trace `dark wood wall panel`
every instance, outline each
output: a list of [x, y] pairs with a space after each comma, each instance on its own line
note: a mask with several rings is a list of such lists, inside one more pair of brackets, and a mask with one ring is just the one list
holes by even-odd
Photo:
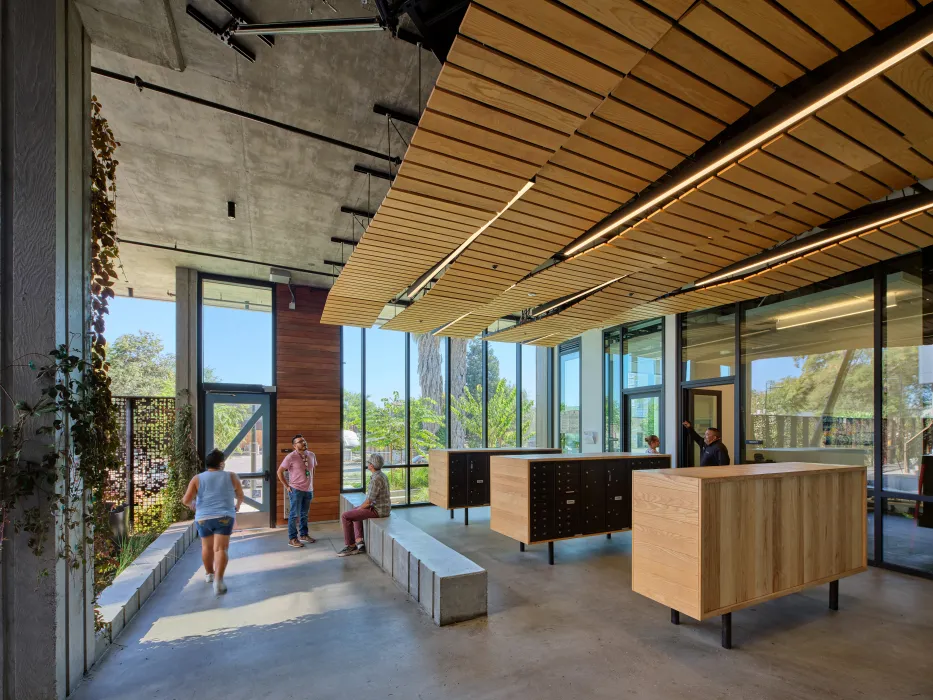
[[[287, 285], [276, 285], [276, 333], [277, 393], [276, 468], [291, 446], [291, 438], [298, 433], [304, 435], [319, 462], [314, 478], [314, 495], [310, 515], [313, 521], [337, 520], [339, 513], [341, 438], [340, 411], [341, 394], [340, 377], [341, 327], [321, 324], [321, 318], [328, 291], [298, 286], [293, 287], [296, 299], [296, 310], [288, 309], [291, 298]], [[278, 524], [284, 524], [284, 489], [278, 489], [276, 503]]]

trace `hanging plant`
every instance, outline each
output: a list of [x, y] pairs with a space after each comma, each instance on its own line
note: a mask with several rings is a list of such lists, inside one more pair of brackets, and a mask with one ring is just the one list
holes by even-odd
[[[183, 496], [191, 479], [200, 471], [200, 458], [197, 451], [194, 435], [193, 409], [190, 402], [186, 402], [176, 413], [172, 451], [168, 467], [168, 479], [164, 489], [164, 525], [170, 525], [191, 516], [190, 512], [181, 502]], [[178, 394], [182, 398], [189, 393], [186, 389]]]
[[[27, 400], [12, 396], [5, 387], [0, 387], [13, 408], [13, 422], [0, 427], [3, 449], [0, 455], [0, 555], [11, 524], [15, 531], [29, 533], [28, 546], [37, 557], [44, 553], [51, 532], [56, 532], [56, 553], [75, 569], [89, 564], [89, 555], [95, 545], [102, 562], [114, 554], [107, 534], [109, 513], [102, 497], [109, 472], [121, 469], [119, 433], [112, 403], [104, 333], [109, 300], [114, 296], [112, 284], [116, 277], [117, 241], [115, 231], [115, 149], [119, 145], [101, 113], [100, 103], [92, 97], [91, 260], [87, 330], [46, 354], [36, 353], [18, 359], [12, 367], [34, 371], [38, 398]], [[62, 526], [54, 529], [57, 518]]]

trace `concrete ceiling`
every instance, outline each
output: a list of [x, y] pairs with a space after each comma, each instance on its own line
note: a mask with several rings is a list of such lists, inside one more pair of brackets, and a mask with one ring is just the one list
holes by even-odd
[[[198, 105], [94, 74], [92, 85], [119, 143], [117, 230], [123, 239], [237, 258], [233, 260], [171, 252], [125, 243], [120, 246], [125, 277], [117, 293], [166, 300], [174, 293], [175, 266], [189, 266], [209, 272], [267, 280], [267, 263], [333, 273], [323, 260], [341, 260], [341, 246], [330, 237], [359, 238], [362, 230], [340, 206], [375, 211], [389, 187], [386, 181], [362, 175], [352, 171], [356, 163], [386, 171], [387, 162]], [[375, 102], [415, 116], [431, 91], [440, 67], [433, 55], [381, 32], [320, 35], [280, 35], [271, 49], [253, 36], [239, 40], [258, 55], [255, 64], [243, 59], [185, 14], [185, 0], [84, 0], [78, 4], [91, 36], [93, 65], [345, 141], [382, 153], [404, 155], [405, 143], [372, 108]], [[237, 0], [239, 8], [260, 22], [370, 15], [375, 5], [354, 0], [329, 0], [337, 15], [321, 0]], [[191, 0], [191, 4], [220, 25], [230, 18], [213, 0]], [[293, 272], [297, 283], [329, 288], [330, 277]], [[227, 218], [227, 200], [237, 202], [236, 220]], [[399, 124], [406, 142], [415, 129]]]

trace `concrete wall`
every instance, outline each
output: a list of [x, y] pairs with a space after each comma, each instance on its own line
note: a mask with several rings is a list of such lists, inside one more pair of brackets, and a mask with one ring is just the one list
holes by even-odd
[[[581, 340], [581, 364], [582, 368], [581, 385], [581, 451], [585, 453], [602, 452], [604, 443], [603, 408], [603, 329], [595, 329], [583, 333]], [[595, 440], [591, 438], [595, 433]]]
[[[90, 47], [76, 8], [67, 0], [9, 0], [0, 5], [0, 243], [0, 382], [17, 398], [33, 400], [37, 389], [31, 372], [13, 369], [9, 366], [28, 353], [46, 353], [58, 344], [69, 343], [81, 353], [87, 310], [89, 235], [89, 147]], [[0, 557], [0, 663], [3, 700], [63, 698], [77, 683], [93, 661], [94, 637], [92, 574], [91, 569], [68, 570], [56, 554], [56, 542], [49, 541], [45, 554], [38, 559], [29, 551], [26, 534], [14, 535], [8, 523]], [[68, 545], [80, 544], [87, 533], [83, 523], [73, 531]], [[0, 403], [0, 419], [5, 423], [11, 419], [11, 406]]]

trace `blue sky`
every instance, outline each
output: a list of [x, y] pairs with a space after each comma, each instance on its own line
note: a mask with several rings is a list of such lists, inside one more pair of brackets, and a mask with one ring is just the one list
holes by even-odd
[[[204, 324], [205, 366], [212, 368], [223, 381], [234, 383], [272, 384], [272, 345], [271, 314], [251, 311], [213, 307], [205, 307], [203, 315]], [[165, 352], [175, 353], [175, 303], [123, 297], [117, 297], [111, 301], [105, 336], [111, 341], [125, 334], [149, 331], [161, 338]]]

